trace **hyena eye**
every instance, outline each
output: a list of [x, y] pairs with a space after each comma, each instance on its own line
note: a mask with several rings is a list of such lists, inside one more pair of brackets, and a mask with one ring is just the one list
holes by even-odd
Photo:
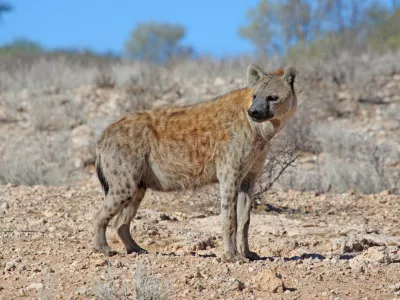
[[266, 101], [268, 101], [272, 102], [277, 101], [279, 97], [277, 96], [267, 96], [266, 99]]

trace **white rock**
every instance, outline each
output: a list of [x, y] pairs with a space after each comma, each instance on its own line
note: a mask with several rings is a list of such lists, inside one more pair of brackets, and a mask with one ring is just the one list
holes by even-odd
[[8, 203], [6, 202], [4, 202], [0, 204], [0, 209], [2, 210], [6, 210], [10, 208]]
[[87, 146], [90, 144], [94, 137], [93, 131], [89, 126], [85, 125], [81, 125], [73, 129], [71, 133], [71, 140], [73, 144], [74, 147], [78, 147]]
[[269, 269], [270, 270], [265, 270], [261, 272], [257, 275], [255, 276], [254, 281], [255, 286], [261, 291], [272, 293], [282, 293], [284, 290], [284, 284], [281, 278], [274, 271]]
[[30, 285], [26, 287], [26, 290], [43, 290], [43, 286], [44, 287], [42, 283], [34, 283], [30, 284]]
[[216, 77], [215, 82], [214, 80], [214, 85], [219, 86], [225, 85], [226, 83], [226, 82], [223, 78], [219, 77]]
[[391, 246], [387, 247], [383, 246], [374, 246], [376, 247], [371, 247], [366, 251], [365, 251], [361, 254], [355, 257], [354, 260], [358, 260], [365, 261], [372, 263], [383, 263], [387, 264], [392, 263], [396, 263], [400, 262], [400, 247], [398, 246]]
[[10, 261], [6, 263], [5, 266], [6, 270], [9, 271], [13, 269], [15, 269], [15, 268], [17, 264], [15, 261]]
[[158, 108], [170, 106], [170, 102], [166, 100], [157, 100], [153, 102], [152, 103], [152, 108]]

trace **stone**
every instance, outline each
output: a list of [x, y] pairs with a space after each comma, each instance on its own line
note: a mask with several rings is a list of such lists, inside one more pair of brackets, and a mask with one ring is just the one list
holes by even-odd
[[284, 290], [284, 283], [280, 275], [279, 275], [274, 271], [270, 269], [261, 272], [255, 276], [254, 280], [254, 284], [257, 289], [261, 291], [272, 293], [282, 293]]
[[218, 86], [222, 86], [226, 84], [226, 82], [223, 78], [219, 77], [216, 77], [215, 82], [214, 80], [214, 85]]
[[158, 108], [166, 107], [170, 106], [170, 102], [166, 100], [156, 100], [152, 102], [152, 107], [153, 109]]
[[228, 289], [228, 291], [242, 291], [245, 287], [244, 283], [239, 280], [235, 278], [231, 278], [229, 282]]
[[87, 146], [90, 142], [90, 141], [94, 136], [93, 131], [89, 126], [85, 125], [81, 125], [73, 129], [71, 133], [71, 140], [74, 146], [74, 147], [78, 147]]
[[35, 290], [40, 291], [38, 290], [43, 290], [43, 283], [34, 283], [30, 284], [30, 285], [26, 287], [26, 290]]
[[4, 202], [0, 204], [0, 209], [2, 210], [6, 210], [10, 208], [9, 204], [6, 202]]
[[86, 286], [82, 286], [76, 289], [76, 294], [82, 296], [88, 296], [89, 292], [88, 293], [88, 288]]
[[400, 282], [391, 286], [390, 287], [390, 288], [392, 292], [396, 292], [400, 291]]
[[370, 248], [354, 258], [354, 260], [369, 261], [367, 262], [385, 264], [395, 263], [399, 263], [400, 261], [400, 247], [398, 246], [391, 246], [387, 247], [383, 246], [376, 246], [374, 247], [370, 247]]
[[107, 265], [107, 260], [103, 259], [99, 259], [95, 261], [95, 265], [96, 267], [105, 266]]
[[14, 270], [16, 267], [17, 263], [14, 261], [10, 261], [5, 264], [5, 269], [8, 271]]
[[349, 261], [349, 265], [352, 271], [356, 273], [363, 273], [365, 270], [368, 264], [367, 262], [362, 260], [356, 259], [352, 259], [350, 260]]
[[366, 240], [369, 245], [374, 246], [400, 246], [400, 236], [392, 236], [388, 235], [371, 233], [372, 234], [366, 234], [362, 236], [362, 237], [365, 242]]
[[379, 196], [387, 196], [391, 194], [391, 191], [389, 190], [385, 190], [381, 192], [380, 191]]

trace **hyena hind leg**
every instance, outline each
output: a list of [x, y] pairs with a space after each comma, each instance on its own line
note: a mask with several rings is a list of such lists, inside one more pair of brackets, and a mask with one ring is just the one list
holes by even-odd
[[127, 254], [136, 253], [148, 253], [145, 249], [141, 248], [132, 237], [130, 231], [130, 224], [132, 220], [135, 216], [143, 198], [145, 194], [146, 190], [145, 188], [138, 188], [136, 192], [132, 195], [132, 199], [130, 201], [119, 213], [115, 219], [114, 224], [113, 222], [113, 227], [117, 229], [118, 234], [126, 249]]
[[116, 188], [115, 191], [111, 185], [110, 189], [104, 199], [104, 202], [102, 207], [98, 212], [94, 220], [94, 251], [101, 252], [107, 255], [112, 255], [113, 253], [107, 242], [106, 237], [106, 229], [111, 219], [131, 200], [131, 193], [127, 194], [120, 194]]

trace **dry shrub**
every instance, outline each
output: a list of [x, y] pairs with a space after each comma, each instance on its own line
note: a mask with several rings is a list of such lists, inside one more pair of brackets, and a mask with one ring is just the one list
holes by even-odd
[[96, 76], [94, 80], [94, 84], [97, 88], [106, 89], [114, 89], [116, 86], [116, 82], [112, 74], [103, 72], [101, 72]]
[[271, 141], [265, 165], [258, 181], [255, 187], [255, 192], [253, 198], [258, 199], [262, 198], [262, 195], [268, 191], [279, 179], [283, 175], [286, 170], [294, 165], [294, 163], [298, 157], [297, 153], [296, 144], [289, 139], [287, 135], [278, 135]]
[[29, 91], [40, 92], [48, 90], [49, 88], [60, 91], [76, 87], [81, 85], [93, 83], [93, 78], [97, 75], [96, 68], [92, 65], [84, 65], [80, 62], [70, 59], [61, 55], [54, 57], [43, 56], [28, 58], [23, 57], [17, 58], [10, 58], [10, 60], [4, 62], [5, 70], [0, 73], [0, 82], [4, 83], [3, 89], [7, 91], [18, 91], [22, 89], [28, 89]]
[[284, 175], [279, 183], [286, 189], [292, 189], [305, 191], [310, 190], [321, 192], [332, 192], [341, 193], [352, 189], [359, 193], [378, 193], [384, 190], [390, 190], [397, 193], [399, 190], [400, 171], [390, 166], [400, 163], [400, 154], [387, 144], [378, 144], [368, 136], [346, 130], [341, 128], [318, 124], [315, 128], [316, 141], [321, 148], [322, 154], [314, 156], [315, 167], [307, 170], [300, 168], [292, 169]]
[[21, 185], [59, 185], [67, 182], [69, 173], [71, 171], [68, 163], [70, 155], [70, 144], [69, 137], [67, 132], [60, 132], [55, 135], [51, 135], [41, 132], [36, 132], [25, 135], [11, 138], [8, 141], [8, 145], [5, 150], [5, 154], [1, 160], [0, 177], [0, 183], [3, 184], [9, 183]]
[[131, 284], [130, 280], [124, 280], [122, 285], [118, 282], [116, 277], [113, 273], [113, 268], [110, 261], [107, 258], [107, 270], [105, 276], [104, 282], [100, 283], [98, 279], [93, 289], [93, 293], [98, 299], [103, 300], [115, 300], [113, 299], [126, 300], [133, 299], [132, 294]]
[[286, 125], [283, 131], [286, 136], [286, 139], [291, 141], [293, 143], [293, 147], [298, 151], [306, 152], [317, 153], [321, 151], [320, 146], [317, 141], [314, 133], [312, 129], [314, 125], [315, 121], [311, 110], [305, 103], [304, 105], [299, 106], [297, 111], [290, 121]]
[[177, 83], [170, 77], [167, 77], [164, 69], [159, 69], [159, 67], [151, 66], [148, 68], [144, 68], [135, 76], [131, 75], [129, 82], [126, 87], [126, 91], [128, 96], [126, 108], [127, 112], [150, 109], [154, 101], [161, 99], [173, 90]]
[[153, 275], [149, 274], [149, 272], [145, 266], [140, 263], [136, 268], [134, 279], [134, 294], [137, 300], [165, 300], [169, 298], [172, 293], [171, 286], [168, 285], [162, 282]]
[[68, 128], [68, 119], [65, 114], [64, 110], [53, 98], [45, 97], [37, 101], [34, 101], [30, 113], [30, 118], [33, 126], [36, 130], [43, 131], [55, 131], [64, 130]]
[[60, 131], [83, 124], [85, 120], [84, 107], [84, 103], [58, 96], [52, 95], [35, 98], [32, 102], [29, 117], [34, 128], [40, 131]]
[[150, 274], [147, 268], [142, 263], [137, 263], [133, 278], [133, 289], [131, 280], [125, 280], [122, 285], [116, 281], [117, 277], [113, 275], [112, 267], [109, 261], [105, 280], [103, 284], [98, 284], [94, 289], [94, 295], [103, 300], [119, 299], [124, 300], [136, 299], [137, 300], [165, 300], [169, 299], [172, 293], [171, 287], [155, 277], [154, 275]]
[[151, 90], [146, 90], [145, 88], [138, 86], [131, 85], [127, 90], [127, 97], [126, 101], [125, 110], [128, 112], [132, 112], [146, 110], [151, 109], [152, 105], [152, 103], [155, 99], [154, 95], [152, 94]]

